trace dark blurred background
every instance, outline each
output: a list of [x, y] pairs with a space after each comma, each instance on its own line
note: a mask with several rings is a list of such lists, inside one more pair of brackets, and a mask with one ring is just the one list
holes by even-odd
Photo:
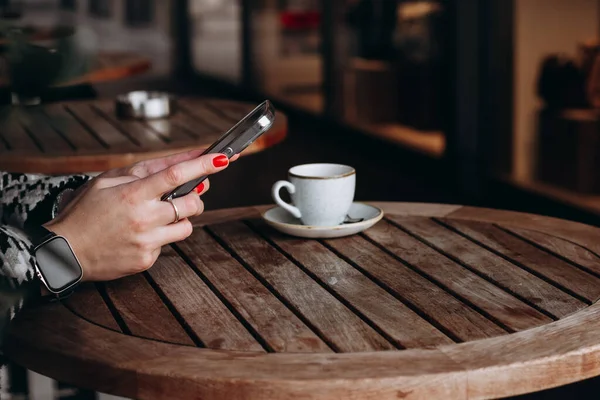
[[[432, 1], [378, 0], [53, 0], [1, 0], [0, 9], [2, 23], [38, 29], [60, 25], [72, 28], [87, 53], [118, 51], [149, 60], [149, 70], [126, 78], [54, 90], [43, 101], [56, 102], [81, 98], [108, 98], [130, 90], [166, 90], [175, 93], [257, 102], [269, 98], [289, 117], [289, 134], [283, 142], [266, 151], [249, 155], [212, 180], [211, 190], [205, 197], [206, 209], [271, 203], [270, 190], [273, 181], [285, 178], [288, 167], [305, 162], [342, 162], [357, 168], [357, 200], [459, 203], [518, 210], [562, 217], [597, 225], [600, 218], [600, 0], [444, 0]], [[39, 399], [50, 386], [62, 393], [63, 398], [93, 398], [99, 395], [50, 382], [13, 366], [10, 378], [15, 392], [24, 395], [38, 378]], [[596, 398], [598, 384], [593, 380], [522, 398]], [[25, 81], [47, 69], [49, 64], [39, 63], [21, 70]]]

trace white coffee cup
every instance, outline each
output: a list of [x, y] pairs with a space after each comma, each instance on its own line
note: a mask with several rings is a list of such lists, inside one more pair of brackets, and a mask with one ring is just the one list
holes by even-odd
[[[343, 223], [352, 204], [354, 199], [356, 176], [355, 168], [339, 164], [317, 163], [319, 164], [306, 164], [293, 167], [288, 171], [288, 181], [282, 180], [275, 183], [272, 188], [272, 196], [277, 205], [286, 210], [305, 225], [318, 226], [335, 226]], [[288, 204], [281, 199], [280, 194], [281, 188], [286, 188], [290, 193], [292, 204]]]

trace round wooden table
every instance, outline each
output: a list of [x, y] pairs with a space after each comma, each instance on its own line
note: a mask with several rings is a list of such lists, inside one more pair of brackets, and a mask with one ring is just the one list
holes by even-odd
[[[179, 110], [169, 118], [149, 121], [122, 120], [115, 117], [113, 100], [96, 100], [58, 103], [24, 108], [4, 108], [4, 113], [0, 117], [0, 171], [54, 174], [66, 174], [88, 172], [98, 172], [117, 167], [122, 167], [144, 159], [152, 158], [196, 148], [206, 148], [257, 105], [224, 100], [185, 97], [178, 100]], [[287, 133], [287, 118], [282, 112], [277, 112], [274, 126], [241, 154], [246, 155], [266, 149], [282, 141]]]
[[549, 388], [600, 375], [600, 257], [600, 229], [572, 222], [528, 214], [449, 205], [390, 203], [380, 204], [387, 216], [368, 231], [354, 236], [321, 241], [287, 237], [269, 228], [259, 217], [266, 207], [209, 211], [195, 221], [196, 229], [190, 238], [165, 249], [156, 264], [148, 272], [108, 283], [84, 286], [66, 302], [26, 309], [13, 322], [6, 340], [5, 353], [26, 367], [59, 380], [103, 392], [140, 399], [163, 398], [244, 399], [322, 399], [355, 398], [384, 399], [481, 399], [505, 397]]

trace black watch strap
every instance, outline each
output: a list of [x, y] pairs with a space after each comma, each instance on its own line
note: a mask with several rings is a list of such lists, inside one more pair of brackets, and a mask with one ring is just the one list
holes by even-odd
[[42, 226], [36, 226], [34, 227], [30, 227], [27, 229], [27, 233], [34, 247], [34, 248], [38, 246], [56, 235], [55, 233], [49, 230]]

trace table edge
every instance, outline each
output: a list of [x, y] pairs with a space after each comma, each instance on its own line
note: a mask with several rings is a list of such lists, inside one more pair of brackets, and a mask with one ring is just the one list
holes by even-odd
[[[24, 310], [9, 329], [7, 354], [31, 369], [51, 375], [52, 371], [37, 354], [44, 353], [79, 367], [69, 371], [77, 374], [81, 366], [103, 365], [124, 374], [136, 376], [136, 388], [130, 388], [124, 383], [110, 388], [94, 387], [120, 395], [142, 397], [157, 378], [167, 378], [205, 394], [205, 387], [225, 389], [226, 385], [244, 385], [245, 395], [271, 393], [274, 388], [284, 395], [319, 393], [341, 393], [362, 392], [375, 393], [381, 398], [396, 398], [397, 390], [413, 388], [411, 395], [433, 393], [435, 386], [445, 386], [457, 398], [488, 398], [516, 395], [559, 386], [598, 375], [600, 369], [600, 304], [596, 303], [587, 308], [553, 323], [508, 335], [429, 349], [339, 354], [289, 353], [269, 354], [190, 348], [123, 335], [76, 317], [59, 304], [49, 308]], [[383, 208], [386, 213], [483, 220], [531, 228], [532, 220], [540, 223], [535, 229], [565, 236], [585, 231], [590, 239], [600, 240], [600, 229], [576, 222], [530, 214], [463, 206], [431, 203], [393, 203], [369, 202]], [[41, 339], [28, 336], [27, 319], [45, 320], [54, 318], [88, 329], [104, 343], [134, 346], [141, 349], [139, 357], [125, 362], [115, 362], [110, 354], [93, 349], [83, 359], [76, 348], [59, 351], [47, 347], [51, 342], [45, 337], [60, 336], [60, 324], [49, 324], [37, 332], [43, 332]], [[207, 212], [194, 220], [195, 226], [238, 218], [256, 217], [271, 205], [251, 206]], [[309, 372], [290, 367], [300, 364], [312, 366]], [[497, 379], [501, 374], [502, 380], [503, 391], [498, 391]], [[262, 371], [266, 368], [273, 368], [268, 377]], [[172, 358], [178, 361], [173, 366], [168, 363]], [[577, 243], [581, 238], [568, 237]]]

